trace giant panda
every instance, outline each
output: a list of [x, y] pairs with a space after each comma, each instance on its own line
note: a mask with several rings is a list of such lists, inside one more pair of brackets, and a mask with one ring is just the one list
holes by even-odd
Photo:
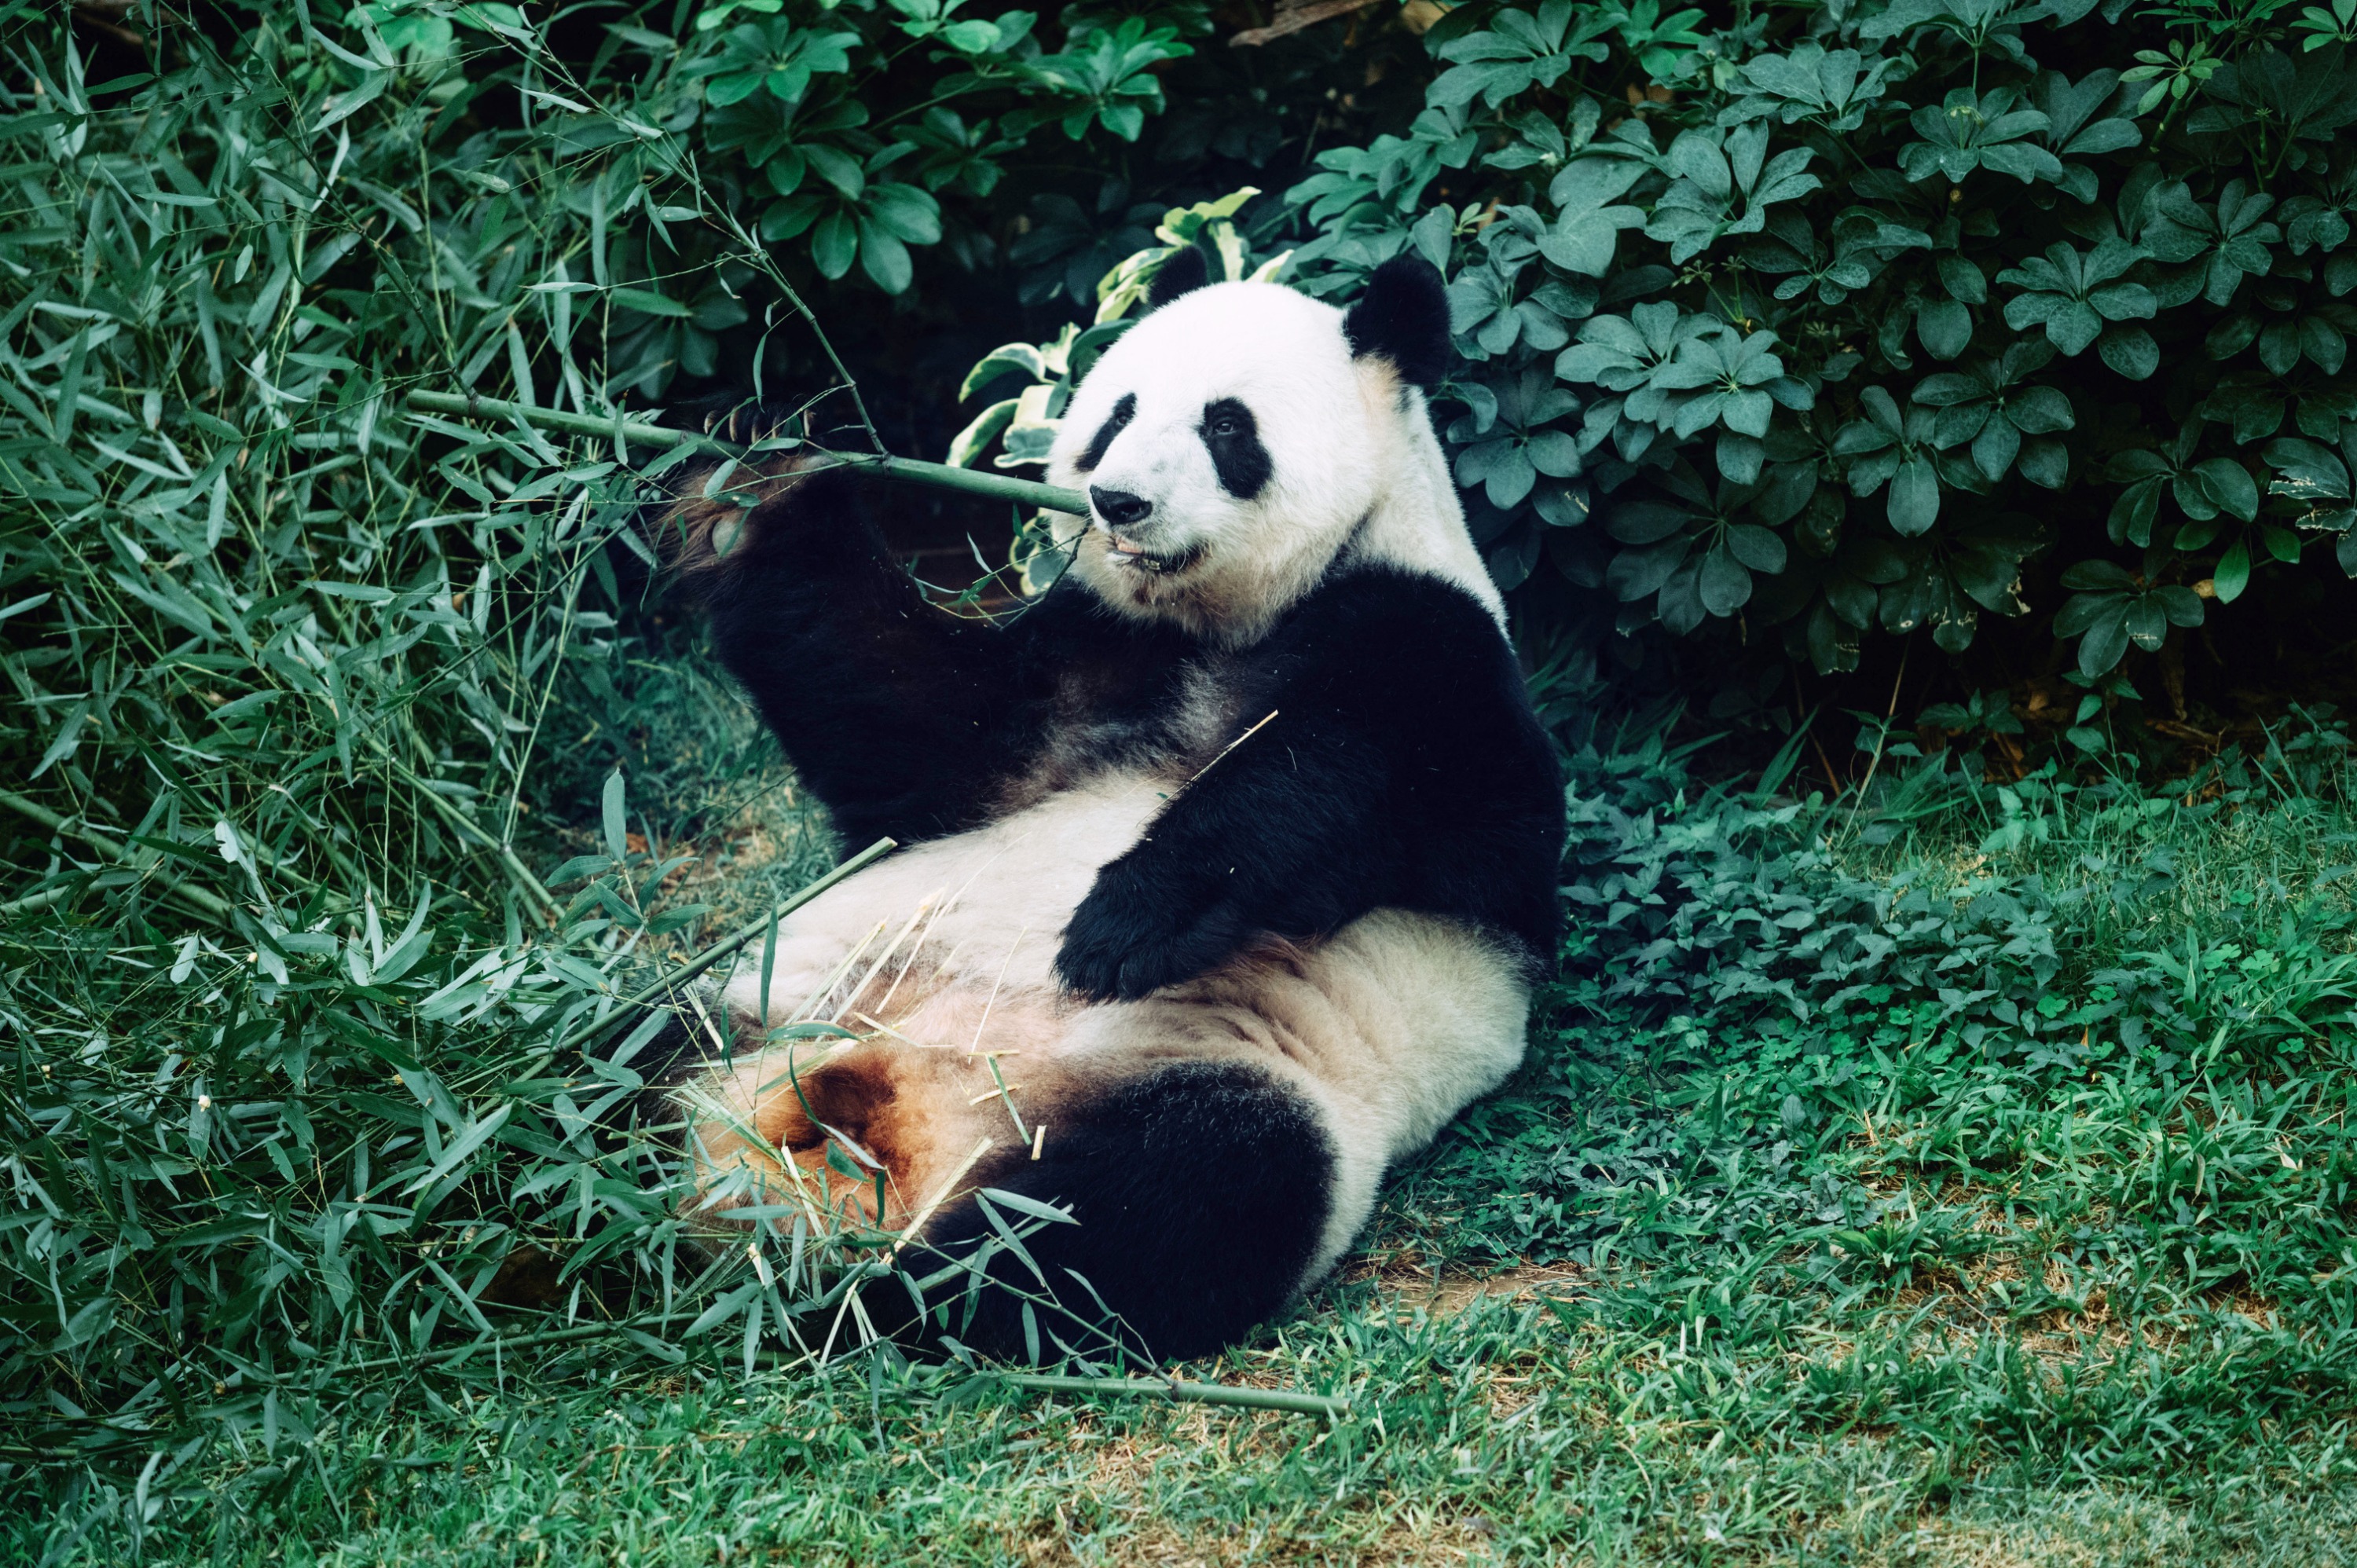
[[[1094, 363], [1070, 400], [1049, 476], [1091, 500], [1059, 533], [1071, 563], [1050, 590], [997, 626], [936, 609], [890, 559], [845, 470], [771, 475], [751, 498], [682, 500], [668, 520], [722, 658], [851, 846], [888, 835], [904, 846], [792, 913], [778, 931], [768, 986], [741, 971], [705, 1011], [728, 1026], [680, 1027], [639, 1063], [683, 1133], [712, 1209], [817, 1189], [847, 1219], [914, 1231], [911, 1258], [970, 1261], [994, 1225], [972, 1193], [992, 1187], [1070, 1212], [986, 1264], [999, 1282], [914, 1325], [987, 1353], [1023, 1354], [1025, 1290], [1114, 1321], [1123, 1345], [1157, 1358], [1193, 1358], [1233, 1342], [1327, 1274], [1370, 1215], [1382, 1177], [1520, 1062], [1532, 987], [1556, 950], [1564, 811], [1559, 764], [1528, 703], [1497, 594], [1469, 538], [1425, 402], [1448, 361], [1448, 311], [1437, 272], [1416, 259], [1383, 265], [1348, 312], [1271, 282], [1206, 282], [1200, 252], [1183, 251], [1155, 280], [1147, 312]], [[832, 1021], [856, 1039], [778, 1038], [781, 1025]]]

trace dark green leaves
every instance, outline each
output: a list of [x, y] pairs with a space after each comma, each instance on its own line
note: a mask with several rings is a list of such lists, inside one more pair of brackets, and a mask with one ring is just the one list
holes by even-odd
[[2059, 181], [2063, 176], [2061, 160], [2032, 138], [2050, 131], [2048, 116], [2035, 110], [2019, 108], [2020, 93], [2010, 88], [1997, 88], [1978, 96], [1967, 86], [1951, 90], [1939, 106], [1927, 105], [1913, 111], [1909, 123], [1922, 139], [1900, 148], [1898, 160], [1908, 179], [1921, 181], [1936, 174], [1954, 183], [1981, 167], [2022, 180]]
[[1535, 242], [1544, 259], [1566, 271], [1601, 277], [1612, 264], [1619, 231], [1645, 225], [1646, 215], [1641, 208], [1616, 202], [1644, 172], [1643, 166], [1631, 159], [1589, 156], [1571, 162], [1553, 179], [1548, 193], [1558, 212]]
[[[2005, 304], [2005, 320], [2017, 330], [2042, 326], [2047, 341], [2067, 357], [2078, 355], [2105, 334], [2107, 324], [2154, 317], [2158, 307], [2151, 290], [2137, 283], [2120, 281], [2140, 254], [2123, 241], [2113, 239], [2101, 242], [2093, 252], [2082, 252], [2062, 242], [2050, 246], [2044, 255], [2027, 258], [2017, 267], [1999, 274], [1996, 282], [2022, 289]], [[2107, 362], [2145, 366], [2145, 375], [2158, 364], [2158, 347], [2141, 328], [2115, 328], [2124, 345], [2106, 356]]]
[[1996, 360], [1985, 360], [1968, 372], [1942, 372], [1919, 381], [1912, 394], [1915, 403], [1939, 411], [1932, 439], [1943, 449], [1968, 444], [1972, 461], [1984, 478], [1995, 482], [2019, 465], [2022, 477], [2047, 488], [2059, 488], [2067, 473], [2067, 456], [2060, 442], [2036, 439], [2071, 429], [2076, 421], [2067, 399], [2052, 385], [2027, 384], [2025, 380], [2051, 359], [2052, 351], [2044, 343], [2021, 342]]
[[2179, 264], [2158, 292], [2162, 306], [2179, 306], [2198, 294], [2217, 306], [2229, 303], [2245, 275], [2266, 274], [2272, 263], [2267, 247], [2284, 237], [2277, 225], [2265, 220], [2276, 199], [2265, 193], [2247, 189], [2242, 178], [2227, 180], [2215, 202], [2198, 202], [2184, 181], [2163, 184], [2151, 197], [2152, 218], [2140, 237], [2145, 249], [2158, 261]]
[[721, 51], [696, 69], [707, 77], [706, 100], [716, 106], [728, 106], [763, 90], [788, 105], [802, 101], [816, 74], [849, 71], [851, 51], [862, 43], [856, 32], [799, 29], [780, 15], [742, 25], [727, 31]]
[[1461, 487], [1483, 486], [1491, 505], [1510, 510], [1529, 497], [1542, 476], [1573, 478], [1583, 471], [1577, 446], [1570, 435], [1550, 424], [1578, 410], [1578, 400], [1554, 383], [1542, 369], [1534, 368], [1493, 392], [1485, 388], [1469, 389], [1465, 400], [1472, 412], [1450, 426], [1450, 439], [1460, 444], [1455, 463], [1455, 478]]
[[[2352, 471], [2345, 460], [2352, 440], [2344, 437], [2343, 453], [2337, 454], [2315, 443], [2298, 438], [2286, 438], [2268, 443], [2263, 455], [2275, 475], [2268, 487], [2269, 495], [2286, 497], [2300, 510], [2296, 522], [2299, 527], [2336, 534], [2337, 556], [2345, 575], [2357, 578], [2357, 491], [2352, 490]], [[2297, 559], [2296, 546], [2289, 558]]]
[[1666, 242], [1672, 263], [1684, 262], [1727, 235], [1757, 233], [1763, 228], [1770, 205], [1795, 199], [1819, 188], [1818, 177], [1804, 171], [1813, 155], [1807, 147], [1792, 147], [1768, 159], [1769, 127], [1764, 122], [1756, 122], [1727, 132], [1716, 127], [1681, 132], [1660, 160], [1660, 169], [1673, 180], [1645, 227], [1647, 237]]
[[1460, 107], [1479, 97], [1491, 108], [1531, 89], [1553, 87], [1577, 59], [1604, 61], [1609, 51], [1600, 38], [1612, 28], [1613, 15], [1600, 6], [1575, 5], [1571, 0], [1545, 0], [1534, 13], [1506, 8], [1493, 14], [1490, 29], [1468, 34], [1441, 45], [1438, 54], [1454, 67], [1441, 75], [1430, 89], [1429, 101], [1435, 107]]
[[1031, 112], [1058, 121], [1067, 137], [1078, 142], [1094, 123], [1125, 142], [1136, 141], [1148, 113], [1162, 108], [1162, 89], [1151, 68], [1192, 53], [1191, 47], [1178, 41], [1176, 28], [1150, 26], [1144, 17], [1129, 16], [1115, 28], [1076, 28], [1063, 51], [1039, 58], [1028, 67], [1031, 77], [1076, 99], [1071, 106]]
[[1862, 418], [1844, 427], [1835, 441], [1835, 454], [1850, 459], [1846, 474], [1854, 494], [1866, 498], [1889, 483], [1888, 519], [1893, 530], [1903, 537], [1925, 533], [1938, 519], [1941, 490], [1933, 460], [1933, 435], [1939, 416], [1934, 408], [1910, 407], [1903, 416], [1891, 395], [1879, 386], [1866, 388], [1860, 396]]
[[[1587, 552], [1596, 530], [1553, 552], [1575, 583], [1604, 577], [1626, 606], [1620, 626], [1698, 627], [1733, 602], [1738, 567], [1821, 665], [1846, 665], [1867, 626], [1932, 629], [1943, 647], [1963, 647], [1983, 611], [2019, 612], [2019, 562], [2105, 517], [2115, 542], [2213, 554], [2217, 596], [2324, 532], [2344, 542], [2341, 430], [2357, 417], [2349, 342], [2357, 330], [2357, 176], [2328, 144], [2357, 117], [2357, 73], [2336, 46], [2297, 62], [2261, 36], [2178, 7], [2162, 13], [2094, 0], [1894, 0], [1819, 27], [1770, 22], [1667, 45], [1665, 29], [1701, 20], [1508, 1], [1436, 28], [1447, 70], [1410, 134], [1320, 156], [1328, 171], [1298, 191], [1320, 233], [1295, 253], [1300, 277], [1331, 276], [1410, 247], [1448, 269], [1459, 350], [1501, 389], [1545, 355], [1580, 405], [1549, 425], [1567, 433], [1620, 553], [1608, 565]], [[1501, 429], [1471, 415], [1450, 427], [1484, 544], [1508, 525], [1490, 502], [1552, 481]], [[1740, 519], [1790, 531], [1802, 548], [1768, 587], [1731, 543], [1716, 558], [1701, 541]]]
[[2088, 677], [2101, 676], [2116, 664], [2131, 644], [2147, 651], [2158, 650], [2170, 625], [2190, 628], [2202, 624], [2202, 601], [2190, 587], [2155, 583], [2106, 561], [2082, 562], [2063, 573], [2062, 585], [2077, 591], [2054, 619], [2057, 637], [2081, 637], [2077, 666]]
[[1668, 472], [1658, 495], [1617, 505], [1607, 518], [1608, 532], [1629, 547], [1613, 557], [1605, 584], [1623, 602], [1655, 597], [1655, 614], [1672, 631], [1689, 632], [1708, 618], [1730, 616], [1751, 599], [1755, 573], [1781, 573], [1787, 562], [1786, 545], [1773, 532], [1741, 520], [1737, 511], [1750, 492], [1723, 482], [1713, 491], [1689, 468], [1680, 466]]
[[1734, 91], [1743, 95], [1718, 115], [1721, 124], [1736, 124], [1772, 115], [1788, 125], [1803, 120], [1833, 132], [1854, 131], [1863, 123], [1867, 106], [1885, 94], [1887, 81], [1900, 63], [1894, 57], [1878, 57], [1869, 64], [1857, 49], [1828, 50], [1814, 40], [1800, 44], [1789, 54], [1760, 54], [1741, 65]]

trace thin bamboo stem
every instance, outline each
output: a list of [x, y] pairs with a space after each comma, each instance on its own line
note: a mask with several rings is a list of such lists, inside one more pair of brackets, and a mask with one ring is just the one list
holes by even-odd
[[[1180, 1402], [1256, 1409], [1338, 1419], [1349, 1412], [1350, 1402], [1340, 1397], [1150, 1378], [1100, 1378], [1072, 1375], [993, 1371], [987, 1374], [1009, 1385], [1034, 1391], [1112, 1396], [1157, 1397]], [[596, 1338], [636, 1328], [642, 1332], [696, 1316], [683, 1312], [540, 1332], [480, 1337], [466, 1344], [409, 1356], [383, 1356], [344, 1364], [333, 1369], [337, 1376], [398, 1366], [412, 1370], [477, 1357], [488, 1352], [538, 1348]]]
[[1281, 1390], [1268, 1390], [1156, 1379], [1096, 1378], [1057, 1374], [1004, 1372], [994, 1374], [1009, 1384], [1038, 1391], [1159, 1397], [1184, 1402], [1238, 1406], [1335, 1418], [1348, 1412], [1348, 1400]]
[[[581, 414], [487, 397], [415, 391], [407, 393], [406, 403], [416, 412], [518, 421], [538, 429], [661, 447], [692, 445], [721, 456], [745, 457], [752, 448], [703, 433], [658, 425], [640, 420]], [[1089, 501], [1081, 492], [1038, 482], [892, 456], [835, 452], [813, 446], [807, 449], [829, 467], [853, 467], [887, 480], [918, 483], [984, 498], [1077, 515], [1088, 515]]]
[[662, 997], [678, 986], [694, 979], [766, 932], [783, 918], [898, 846], [896, 841], [888, 837], [880, 839], [779, 904], [770, 914], [706, 949], [678, 968], [621, 1001], [613, 1011], [597, 1019], [576, 1026], [559, 1040], [555, 1052], [575, 1048], [622, 1020], [626, 1015]]
[[[72, 821], [44, 806], [12, 791], [0, 790], [0, 804], [53, 832], [82, 840], [113, 864], [135, 865], [127, 845], [113, 835]], [[233, 906], [208, 891], [176, 881], [166, 882], [163, 891], [178, 897], [216, 919], [227, 922], [233, 913]], [[31, 905], [31, 900], [19, 900], [21, 904]]]

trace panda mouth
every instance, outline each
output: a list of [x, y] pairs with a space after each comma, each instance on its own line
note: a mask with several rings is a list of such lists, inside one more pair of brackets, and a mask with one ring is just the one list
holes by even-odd
[[1158, 553], [1151, 551], [1137, 542], [1108, 531], [1106, 534], [1112, 564], [1150, 575], [1168, 575], [1182, 573], [1198, 562], [1204, 553], [1201, 546], [1194, 546], [1175, 552]]

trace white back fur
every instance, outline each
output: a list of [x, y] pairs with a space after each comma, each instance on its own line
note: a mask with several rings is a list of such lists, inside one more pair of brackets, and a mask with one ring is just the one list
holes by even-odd
[[[1141, 318], [1091, 369], [1069, 406], [1049, 461], [1051, 483], [1126, 491], [1155, 502], [1152, 544], [1158, 553], [1201, 552], [1185, 571], [1158, 576], [1121, 557], [1103, 520], [1057, 516], [1058, 543], [1077, 549], [1070, 570], [1109, 605], [1144, 619], [1173, 619], [1199, 635], [1231, 647], [1251, 644], [1313, 585], [1347, 546], [1351, 559], [1386, 563], [1440, 577], [1468, 591], [1503, 624], [1502, 603], [1472, 542], [1421, 392], [1403, 382], [1387, 360], [1351, 356], [1340, 310], [1276, 284], [1240, 282], [1201, 287]], [[1258, 495], [1243, 500], [1223, 489], [1199, 429], [1207, 404], [1231, 397], [1251, 409], [1274, 473]], [[1125, 395], [1135, 396], [1135, 413], [1092, 473], [1075, 463]]]

